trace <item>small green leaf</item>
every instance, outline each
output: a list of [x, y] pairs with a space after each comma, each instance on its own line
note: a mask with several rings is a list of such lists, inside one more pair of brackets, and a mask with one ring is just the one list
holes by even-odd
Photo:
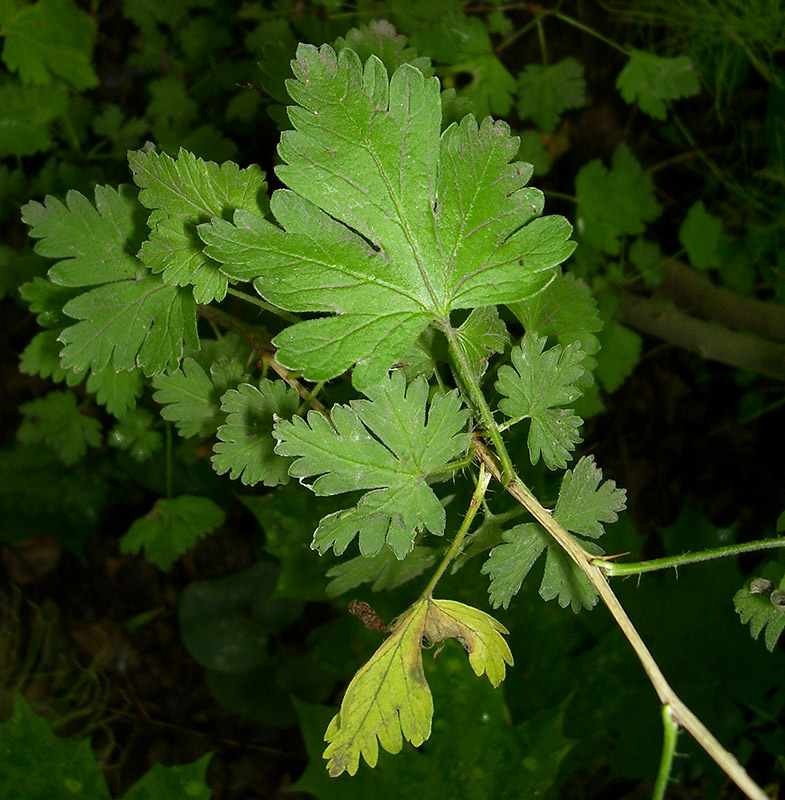
[[583, 456], [572, 469], [565, 472], [556, 506], [553, 513], [555, 519], [566, 529], [582, 536], [597, 539], [605, 533], [602, 523], [612, 523], [617, 521], [619, 512], [626, 508], [626, 490], [616, 487], [614, 480], [606, 480], [601, 486], [602, 472], [596, 465], [593, 456]]
[[223, 524], [225, 516], [221, 508], [206, 497], [184, 495], [171, 499], [159, 499], [146, 516], [135, 521], [120, 540], [120, 550], [124, 553], [138, 553], [143, 549], [148, 560], [163, 571], [168, 571], [177, 559], [205, 536]]
[[445, 510], [428, 483], [452, 459], [465, 452], [469, 445], [470, 435], [465, 429], [468, 414], [455, 391], [435, 396], [426, 414], [428, 384], [420, 377], [407, 387], [402, 373], [397, 371], [365, 393], [369, 399], [332, 408], [331, 422], [316, 412], [310, 412], [307, 421], [297, 417], [277, 424], [273, 433], [279, 441], [275, 452], [298, 459], [290, 467], [289, 474], [299, 479], [317, 477], [311, 488], [318, 496], [370, 489], [353, 508], [324, 517], [316, 531], [313, 546], [322, 553], [332, 547], [338, 555], [342, 553], [359, 530], [362, 555], [376, 555], [386, 542], [401, 560], [413, 548], [416, 531], [427, 528], [433, 535], [442, 536], [445, 526]]
[[[590, 609], [596, 604], [598, 596], [590, 581], [538, 523], [524, 523], [502, 533], [503, 544], [494, 547], [481, 572], [490, 575], [490, 601], [494, 608], [501, 606], [507, 607], [537, 559], [547, 549], [546, 564], [539, 595], [546, 601], [556, 598], [562, 607], [569, 605], [576, 611], [583, 607]], [[586, 536], [596, 539], [604, 534], [603, 523], [615, 522], [626, 501], [626, 493], [609, 480], [599, 485], [603, 475], [591, 457], [582, 457], [573, 470], [566, 470], [553, 516], [556, 521], [568, 530], [576, 534], [581, 546], [592, 554], [601, 554], [601, 548], [579, 537]]]
[[522, 119], [530, 118], [540, 130], [546, 133], [552, 133], [556, 131], [562, 115], [566, 110], [584, 107], [586, 101], [584, 67], [571, 56], [559, 62], [546, 66], [534, 64], [527, 65], [518, 77], [518, 96], [517, 108], [518, 114]]
[[402, 562], [387, 548], [381, 550], [374, 556], [366, 557], [361, 555], [352, 559], [338, 563], [327, 572], [327, 577], [332, 578], [326, 589], [328, 595], [334, 597], [365, 583], [372, 583], [371, 589], [375, 592], [395, 588], [418, 576], [435, 564], [437, 555], [433, 548], [415, 546]]
[[546, 338], [533, 333], [526, 333], [520, 345], [513, 348], [511, 355], [512, 366], [504, 365], [498, 371], [497, 389], [503, 396], [498, 407], [510, 418], [528, 418], [530, 422], [528, 445], [531, 462], [536, 465], [541, 455], [548, 469], [564, 468], [577, 443], [581, 441], [578, 430], [583, 421], [569, 409], [562, 407], [577, 399], [582, 392], [576, 385], [584, 373], [583, 359], [585, 354], [576, 342], [563, 348], [559, 344], [544, 351]]
[[43, 397], [22, 405], [19, 409], [24, 418], [16, 433], [20, 442], [35, 443], [45, 443], [55, 450], [64, 464], [69, 465], [74, 464], [84, 456], [88, 448], [100, 445], [102, 439], [100, 422], [80, 412], [76, 403], [76, 397], [72, 392], [54, 391]]
[[345, 37], [340, 37], [334, 42], [337, 53], [346, 48], [353, 50], [364, 62], [373, 55], [379, 57], [390, 74], [405, 63], [414, 66], [427, 78], [434, 74], [429, 57], [418, 56], [415, 48], [407, 46], [407, 37], [397, 33], [395, 27], [385, 19], [371, 21], [367, 24], [361, 24], [347, 33]]
[[495, 609], [501, 606], [507, 608], [513, 596], [519, 591], [523, 581], [549, 543], [548, 535], [538, 524], [532, 522], [515, 526], [502, 534], [503, 543], [493, 548], [489, 557], [481, 569], [482, 573], [490, 575], [489, 597], [491, 604]]
[[[110, 432], [107, 440], [110, 445], [125, 451], [136, 461], [140, 463], [147, 461], [156, 452], [162, 448], [163, 440], [160, 432], [154, 428], [158, 424], [158, 417], [145, 408], [139, 408], [124, 416], [122, 420], [116, 424]], [[130, 373], [116, 373], [123, 376]]]
[[720, 247], [723, 235], [723, 226], [721, 220], [708, 213], [702, 201], [696, 201], [690, 208], [679, 230], [679, 240], [686, 250], [691, 264], [695, 269], [704, 271], [721, 266]]
[[89, 739], [74, 741], [57, 738], [44, 719], [33, 712], [20, 694], [15, 692], [13, 714], [9, 720], [0, 724], [0, 751], [4, 755], [0, 761], [0, 783], [6, 798], [27, 798], [45, 800], [65, 800], [69, 798], [89, 798], [93, 800], [110, 800], [110, 795], [100, 766], [92, 752]]
[[95, 190], [95, 205], [80, 193], [72, 190], [67, 193], [65, 204], [49, 195], [43, 204], [33, 200], [22, 208], [22, 219], [30, 228], [30, 237], [41, 240], [34, 246], [37, 253], [48, 258], [62, 259], [49, 269], [49, 278], [56, 285], [70, 287], [85, 287], [129, 279], [138, 279], [146, 273], [135, 254], [145, 235], [142, 210], [133, 187], [123, 185], [117, 189], [98, 185]]
[[92, 67], [92, 52], [98, 27], [91, 17], [68, 0], [39, 0], [31, 5], [23, 5], [9, 18], [3, 21], [2, 30], [5, 39], [2, 59], [10, 71], [17, 71], [22, 82], [28, 84], [50, 84], [58, 78], [66, 79], [77, 91], [95, 87], [99, 81]]
[[274, 486], [288, 482], [288, 461], [274, 452], [275, 442], [272, 435], [276, 417], [288, 418], [295, 414], [300, 404], [300, 398], [298, 392], [281, 381], [263, 379], [259, 384], [258, 388], [250, 384], [243, 384], [226, 392], [221, 399], [221, 410], [227, 414], [226, 422], [218, 428], [217, 435], [220, 441], [214, 446], [213, 467], [219, 475], [229, 472], [231, 479], [240, 479], [244, 485], [254, 485], [260, 482], [268, 486]]
[[178, 286], [193, 285], [196, 303], [205, 303], [225, 298], [229, 282], [219, 264], [203, 254], [203, 246], [196, 233], [196, 226], [215, 217], [230, 219], [233, 212], [240, 208], [262, 214], [267, 207], [265, 176], [256, 164], [241, 171], [233, 162], [218, 164], [200, 159], [181, 148], [176, 159], [150, 150], [140, 150], [129, 154], [129, 163], [136, 183], [140, 188], [139, 201], [152, 211], [147, 222], [152, 231], [139, 252], [141, 260], [155, 273], [161, 273], [167, 283]]
[[697, 95], [700, 91], [700, 82], [691, 60], [685, 56], [667, 58], [648, 52], [632, 49], [630, 59], [618, 77], [616, 85], [626, 102], [631, 104], [637, 101], [642, 111], [657, 120], [666, 120], [666, 101]]
[[178, 366], [184, 347], [198, 348], [195, 305], [191, 293], [165, 284], [159, 278], [151, 276], [138, 279], [107, 284], [91, 290], [68, 302], [63, 309], [66, 314], [81, 321], [63, 331], [59, 339], [65, 344], [62, 353], [62, 367], [67, 368], [103, 370], [112, 358], [116, 369], [125, 370], [141, 367], [145, 375], [150, 376]]
[[763, 631], [765, 644], [769, 652], [773, 651], [785, 627], [785, 566], [776, 562], [769, 562], [763, 568], [758, 576], [747, 581], [744, 587], [738, 591], [734, 597], [734, 608], [739, 615], [742, 624], [749, 624], [752, 637], [757, 640]]
[[646, 224], [657, 218], [661, 211], [654, 194], [654, 185], [651, 176], [643, 172], [639, 163], [625, 144], [621, 144], [614, 153], [610, 171], [597, 158], [582, 167], [576, 176], [575, 185], [577, 199], [576, 216], [576, 227], [585, 240], [594, 247], [612, 255], [618, 255], [621, 249], [620, 236], [625, 235], [641, 235], [645, 229]]
[[177, 371], [154, 376], [153, 385], [155, 392], [153, 399], [162, 406], [161, 417], [175, 424], [180, 435], [187, 438], [193, 436], [212, 437], [224, 419], [221, 409], [221, 397], [229, 390], [248, 380], [241, 363], [235, 358], [224, 357], [212, 362], [209, 375], [194, 358], [185, 358]]
[[[479, 382], [485, 373], [489, 359], [492, 353], [503, 353], [509, 341], [509, 335], [506, 326], [495, 307], [491, 306], [473, 309], [470, 315], [455, 331], [455, 340], [456, 346], [466, 361], [475, 380]], [[450, 354], [452, 359], [452, 350]]]
[[172, 766], [165, 766], [161, 764], [155, 764], [123, 795], [122, 800], [181, 800], [210, 800], [213, 796], [213, 792], [206, 780], [206, 772], [213, 754], [207, 753], [197, 760], [188, 764]]
[[389, 753], [400, 753], [404, 739], [419, 747], [430, 735], [433, 712], [433, 699], [423, 671], [422, 657], [423, 637], [433, 646], [450, 638], [457, 638], [469, 654], [470, 663], [476, 675], [486, 674], [495, 688], [505, 677], [506, 664], [513, 665], [512, 655], [503, 636], [507, 629], [484, 612], [455, 601], [425, 598], [419, 600], [392, 624], [390, 635], [349, 684], [338, 714], [333, 718], [324, 736], [329, 745], [324, 752], [330, 775], [336, 777], [345, 771], [352, 775], [356, 773], [361, 755], [372, 768], [377, 764], [379, 744]]

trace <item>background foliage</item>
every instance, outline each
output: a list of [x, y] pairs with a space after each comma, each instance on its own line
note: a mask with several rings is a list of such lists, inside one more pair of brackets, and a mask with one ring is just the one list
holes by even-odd
[[[559, 594], [517, 508], [498, 497], [439, 592], [483, 609], [489, 600], [509, 632], [515, 663], [501, 689], [476, 679], [455, 641], [423, 664], [436, 706], [433, 735], [420, 750], [380, 756], [378, 768], [330, 780], [321, 759], [323, 733], [350, 678], [382, 640], [346, 612], [349, 599], [364, 598], [388, 621], [414, 599], [437, 559], [438, 539], [420, 542], [405, 560], [346, 541], [342, 557], [309, 549], [318, 521], [345, 506], [285, 483], [288, 464], [255, 449], [261, 433], [270, 434], [272, 408], [295, 413], [303, 398], [264, 374], [277, 322], [243, 306], [195, 228], [234, 209], [266, 214], [280, 132], [288, 129], [286, 81], [298, 41], [378, 55], [390, 72], [404, 62], [440, 79], [446, 122], [491, 114], [510, 123], [547, 207], [571, 220], [578, 245], [559, 295], [512, 307], [508, 327], [540, 331], [565, 348], [551, 368], [562, 403], [537, 406], [537, 385], [520, 397], [525, 358], [498, 369], [501, 409], [510, 416], [529, 414], [540, 438], [511, 432], [514, 451], [552, 468], [590, 454], [628, 494], [628, 510], [601, 540], [605, 552], [652, 558], [778, 534], [784, 494], [776, 462], [782, 444], [785, 122], [782, 51], [785, 17], [779, 3], [687, 2], [614, 4], [476, 4], [453, 1], [227, 3], [216, 0], [103, 3], [0, 0], [0, 289], [4, 317], [0, 530], [6, 579], [1, 640], [3, 707], [1, 780], [8, 784], [42, 775], [41, 762], [81, 766], [55, 776], [46, 796], [209, 796], [204, 774], [216, 797], [274, 796], [292, 789], [322, 798], [378, 795], [468, 797], [618, 797], [645, 788], [656, 772], [661, 733], [655, 698], [622, 637], [602, 609], [575, 614], [558, 606], [591, 607], [594, 597]], [[761, 783], [776, 791], [784, 778], [782, 616], [775, 604], [785, 567], [778, 556], [716, 562], [613, 584], [676, 689]], [[699, 796], [719, 796], [722, 778], [685, 737], [675, 776]], [[475, 352], [478, 373], [492, 376], [509, 342], [502, 324]], [[113, 319], [119, 286], [151, 323], [141, 339]], [[456, 529], [471, 480], [461, 478], [441, 492], [448, 529]], [[544, 501], [557, 498], [559, 480], [540, 464], [523, 475]], [[504, 572], [510, 548], [529, 548], [531, 574]], [[156, 325], [163, 313], [180, 315], [184, 351]], [[166, 187], [193, 178], [204, 203], [197, 208]], [[554, 422], [568, 403], [588, 424], [558, 434]], [[318, 396], [343, 404], [355, 394], [339, 380]], [[571, 361], [570, 344], [578, 340], [594, 384]], [[28, 707], [43, 714], [55, 731], [93, 744], [58, 741]], [[245, 325], [226, 333], [221, 311], [244, 315]], [[222, 302], [200, 318], [198, 351], [194, 303]], [[146, 772], [152, 763], [186, 764], [181, 773]], [[410, 361], [408, 379], [429, 371], [425, 357]], [[199, 273], [192, 298], [178, 290]], [[590, 295], [597, 313], [577, 314]], [[543, 353], [527, 336], [528, 359]], [[478, 318], [466, 315], [466, 341]]]

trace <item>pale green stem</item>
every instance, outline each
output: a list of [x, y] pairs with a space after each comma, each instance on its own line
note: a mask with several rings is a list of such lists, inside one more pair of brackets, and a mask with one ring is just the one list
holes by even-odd
[[588, 579], [596, 590], [636, 654], [662, 704], [668, 706], [673, 719], [693, 736], [698, 743], [750, 800], [769, 800], [766, 794], [749, 776], [740, 764], [720, 743], [670, 686], [656, 661], [611, 588], [603, 571], [594, 556], [586, 552], [578, 542], [527, 489], [520, 484], [514, 476], [512, 481], [507, 482], [498, 460], [482, 441], [475, 441], [475, 452], [477, 457], [516, 500], [525, 507], [566, 552]]
[[671, 712], [671, 707], [666, 703], [662, 708], [662, 715], [664, 730], [662, 756], [651, 800], [664, 800], [665, 794], [672, 770], [679, 727]]
[[460, 551], [464, 540], [481, 505], [486, 491], [492, 477], [490, 473], [481, 462], [477, 484], [469, 504], [469, 507], [460, 527], [451, 545], [439, 566], [421, 595], [422, 599], [430, 598], [435, 585], [442, 576], [453, 559]]
[[232, 287], [227, 288], [227, 294], [259, 307], [278, 316], [287, 321], [294, 323], [301, 322], [299, 317], [291, 313], [281, 309], [261, 299]]
[[578, 29], [602, 42], [612, 48], [629, 57], [629, 52], [626, 48], [576, 19], [557, 11], [553, 11], [552, 15], [563, 22]]
[[325, 384], [325, 381], [321, 381], [312, 387], [305, 398], [303, 398], [303, 402], [296, 412], [298, 416], [304, 414], [307, 409], [311, 408], [319, 393]]
[[785, 547], [785, 536], [780, 538], [760, 540], [739, 544], [731, 545], [641, 562], [621, 563], [600, 558], [596, 558], [591, 562], [598, 567], [607, 575], [612, 577], [636, 575], [703, 562], [733, 555], [780, 547]]
[[458, 373], [458, 377], [462, 387], [470, 394], [469, 399], [479, 413], [486, 432], [493, 444], [503, 469], [505, 485], [511, 481], [515, 473], [510, 456], [502, 439], [500, 429], [486, 400], [483, 391], [472, 374], [471, 369], [461, 349], [456, 343], [455, 332], [447, 319], [442, 321], [442, 327], [448, 342], [448, 346], [453, 357], [452, 361]]

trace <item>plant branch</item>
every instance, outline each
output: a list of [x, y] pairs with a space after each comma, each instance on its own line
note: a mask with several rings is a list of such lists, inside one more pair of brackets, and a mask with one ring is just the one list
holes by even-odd
[[760, 540], [745, 543], [714, 548], [641, 562], [633, 562], [623, 563], [605, 560], [600, 557], [595, 557], [592, 562], [597, 566], [607, 575], [612, 577], [636, 575], [708, 561], [728, 556], [780, 547], [785, 547], [785, 537]]
[[421, 598], [425, 599], [430, 597], [437, 582], [442, 576], [453, 559], [460, 551], [464, 540], [481, 505], [486, 491], [492, 477], [492, 473], [486, 470], [485, 465], [481, 463], [476, 486], [470, 501], [468, 510], [451, 545], [431, 579], [421, 594]]
[[505, 478], [498, 460], [483, 442], [475, 437], [475, 455], [516, 500], [528, 510], [532, 515], [559, 544], [587, 577], [598, 593], [635, 652], [662, 704], [669, 707], [673, 720], [691, 734], [705, 751], [735, 784], [752, 800], [768, 800], [767, 796], [735, 759], [678, 696], [668, 683], [656, 662], [609, 585], [602, 570], [595, 562], [595, 557], [586, 552], [570, 534], [552, 516], [526, 488], [515, 479], [505, 484]]
[[674, 301], [681, 310], [709, 321], [717, 322], [730, 328], [757, 334], [769, 340], [785, 342], [785, 306], [744, 297], [733, 291], [716, 286], [707, 276], [676, 260], [666, 260], [661, 266], [665, 281], [657, 289], [666, 298]]
[[660, 299], [648, 299], [628, 294], [623, 297], [621, 305], [621, 318], [624, 324], [693, 352], [704, 358], [751, 371], [779, 380], [785, 379], [785, 344], [770, 341], [744, 331], [733, 331], [719, 324], [700, 320], [681, 311], [667, 301]]

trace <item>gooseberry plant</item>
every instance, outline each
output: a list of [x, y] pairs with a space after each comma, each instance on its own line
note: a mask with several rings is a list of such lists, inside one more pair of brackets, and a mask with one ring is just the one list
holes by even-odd
[[[625, 564], [606, 558], [597, 542], [625, 505], [625, 492], [604, 476], [590, 455], [572, 465], [583, 422], [572, 406], [591, 382], [600, 321], [588, 288], [560, 269], [575, 248], [566, 218], [544, 214], [543, 193], [528, 185], [533, 168], [517, 160], [518, 142], [504, 122], [465, 116], [443, 130], [440, 80], [407, 63], [390, 73], [375, 55], [363, 61], [353, 49], [300, 45], [288, 83], [290, 128], [282, 133], [276, 177], [284, 186], [269, 194], [260, 168], [207, 162], [182, 149], [175, 159], [150, 147], [128, 154], [135, 186], [97, 187], [93, 203], [78, 192], [25, 205], [23, 215], [40, 255], [57, 260], [46, 276], [24, 286], [23, 294], [45, 327], [24, 354], [29, 367], [75, 384], [83, 378], [110, 412], [131, 410], [149, 377], [163, 417], [184, 436], [214, 437], [212, 467], [246, 485], [281, 486], [293, 476], [319, 496], [349, 495], [346, 506], [320, 519], [311, 548], [341, 556], [355, 540], [361, 552], [353, 583], [338, 566], [345, 587], [373, 579], [393, 558], [400, 583], [437, 564], [419, 597], [389, 624], [385, 641], [352, 681], [325, 735], [327, 768], [332, 777], [377, 763], [379, 747], [396, 754], [406, 741], [418, 747], [430, 736], [434, 707], [423, 668], [423, 649], [454, 638], [464, 646], [473, 670], [497, 688], [514, 662], [503, 625], [483, 610], [433, 594], [440, 580], [472, 542], [478, 513], [489, 514], [488, 487], [496, 480], [532, 519], [505, 530], [484, 564], [492, 607], [507, 606], [536, 561], [546, 554], [540, 596], [577, 610], [604, 602], [631, 644], [662, 702], [666, 736], [656, 792], [662, 798], [672, 765], [678, 728], [688, 730], [748, 797], [763, 800], [764, 793], [672, 690], [611, 589], [607, 578], [676, 564]], [[145, 553], [164, 569], [223, 518], [210, 500], [184, 495], [159, 501], [153, 512], [122, 539], [123, 550]], [[547, 509], [526, 485], [509, 432], [523, 428], [530, 462], [564, 472], [554, 506]], [[60, 429], [80, 421], [78, 409], [54, 392], [40, 402], [55, 407]], [[475, 485], [470, 497], [446, 497], [442, 487], [463, 474]], [[467, 504], [456, 531], [449, 531], [446, 504]], [[233, 310], [243, 300], [264, 317], [254, 325]], [[724, 555], [727, 549], [679, 557], [678, 564]], [[124, 430], [146, 427], [141, 408]], [[345, 402], [325, 403], [328, 382]], [[743, 546], [750, 550], [782, 544], [774, 540]], [[196, 357], [199, 348], [216, 357], [207, 365]], [[28, 440], [47, 433], [31, 425]], [[257, 360], [264, 374], [251, 377]]]

